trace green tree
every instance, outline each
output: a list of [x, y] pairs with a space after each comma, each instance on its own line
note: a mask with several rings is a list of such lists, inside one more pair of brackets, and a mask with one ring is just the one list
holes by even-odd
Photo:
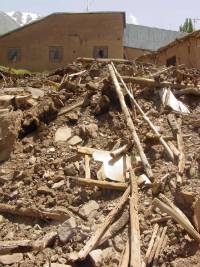
[[193, 25], [192, 20], [191, 18], [186, 18], [186, 19], [183, 25], [180, 25], [179, 29], [181, 32], [185, 32], [190, 33], [194, 31], [195, 30]]

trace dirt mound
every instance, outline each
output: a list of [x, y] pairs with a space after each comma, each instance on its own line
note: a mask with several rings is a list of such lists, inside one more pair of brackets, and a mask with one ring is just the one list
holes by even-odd
[[184, 265], [197, 266], [200, 259], [198, 245], [200, 241], [199, 227], [200, 221], [199, 191], [200, 187], [199, 174], [199, 162], [200, 139], [199, 135], [200, 93], [200, 70], [188, 69], [183, 66], [177, 67], [159, 68], [154, 65], [118, 60], [112, 63], [108, 60], [79, 59], [71, 65], [47, 74], [15, 75], [5, 72], [0, 77], [0, 181], [1, 185], [0, 194], [0, 264], [7, 266], [99, 266], [134, 266], [177, 266]]

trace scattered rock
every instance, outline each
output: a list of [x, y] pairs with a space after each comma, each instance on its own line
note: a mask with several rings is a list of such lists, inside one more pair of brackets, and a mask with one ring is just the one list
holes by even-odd
[[94, 108], [93, 113], [96, 115], [100, 115], [105, 113], [109, 111], [110, 103], [110, 98], [109, 100], [108, 96], [104, 95], [102, 95], [98, 103], [97, 102]]
[[36, 163], [36, 157], [32, 156], [29, 160], [29, 162], [32, 166], [33, 165]]
[[78, 136], [75, 136], [71, 138], [68, 142], [68, 144], [73, 146], [76, 145], [80, 144], [83, 140]]
[[93, 217], [98, 209], [99, 209], [100, 206], [99, 205], [96, 201], [92, 200], [89, 201], [89, 202], [85, 204], [79, 209], [79, 213], [84, 217], [86, 218]]
[[75, 218], [72, 217], [66, 221], [60, 226], [58, 230], [58, 234], [59, 238], [62, 243], [67, 243], [72, 237], [76, 229], [76, 222]]
[[102, 251], [101, 249], [97, 249], [92, 251], [89, 253], [89, 254], [92, 264], [93, 267], [100, 267], [102, 264]]
[[116, 250], [116, 251], [121, 252], [123, 251], [125, 245], [122, 239], [122, 237], [121, 239], [118, 235], [114, 237], [113, 240], [113, 244]]
[[96, 138], [98, 135], [98, 128], [97, 124], [91, 123], [90, 125], [86, 126], [86, 130], [88, 134], [91, 138]]
[[8, 160], [12, 151], [13, 151], [14, 146], [17, 136], [20, 126], [22, 115], [22, 113], [20, 112], [15, 112], [15, 114], [10, 113], [5, 115], [1, 115], [0, 118], [0, 162], [2, 162]]
[[67, 176], [74, 176], [78, 173], [77, 172], [74, 165], [72, 163], [68, 165], [64, 168], [64, 174]]
[[9, 265], [13, 264], [18, 263], [23, 260], [23, 254], [21, 253], [14, 253], [16, 254], [8, 255], [1, 255], [0, 258], [0, 263], [4, 265]]
[[28, 145], [24, 147], [23, 152], [28, 153], [30, 153], [33, 149], [34, 145], [33, 147], [33, 144], [28, 144]]
[[52, 189], [58, 189], [64, 186], [65, 182], [66, 181], [62, 180], [61, 181], [53, 184]]
[[42, 186], [38, 188], [37, 191], [39, 194], [43, 194], [48, 195], [48, 194], [52, 196], [52, 197], [55, 196], [55, 192], [51, 189], [46, 186]]
[[77, 123], [78, 119], [78, 114], [74, 112], [75, 113], [71, 113], [67, 114], [66, 118], [67, 118], [69, 122], [73, 124]]
[[88, 137], [92, 138], [96, 138], [98, 135], [98, 126], [96, 124], [92, 123], [88, 125], [82, 125], [79, 127], [80, 133], [81, 136], [85, 139], [90, 138]]
[[55, 142], [64, 142], [66, 141], [71, 137], [72, 133], [71, 128], [70, 128], [66, 126], [60, 128], [56, 131], [55, 136]]

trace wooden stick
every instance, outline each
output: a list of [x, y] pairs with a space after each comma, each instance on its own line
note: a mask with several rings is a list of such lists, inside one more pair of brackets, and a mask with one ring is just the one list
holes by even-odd
[[130, 82], [138, 84], [142, 86], [144, 86], [148, 88], [165, 88], [172, 87], [176, 89], [186, 88], [186, 85], [180, 84], [175, 84], [171, 82], [166, 81], [164, 82], [154, 81], [156, 80], [152, 79], [141, 77], [123, 76], [122, 75], [122, 79], [126, 82]]
[[58, 210], [50, 211], [44, 211], [34, 208], [28, 208], [18, 207], [13, 205], [5, 204], [0, 204], [0, 213], [7, 213], [21, 216], [25, 216], [30, 217], [42, 219], [49, 219], [59, 221], [63, 221], [69, 218], [69, 213], [62, 211], [56, 211]]
[[70, 74], [69, 73], [68, 77], [73, 78], [71, 77], [79, 76], [85, 73], [86, 72], [88, 71], [86, 70], [81, 71], [76, 73]]
[[111, 64], [109, 64], [108, 67], [110, 74], [111, 77], [115, 86], [116, 91], [120, 102], [123, 113], [124, 113], [127, 124], [132, 134], [133, 139], [135, 143], [140, 156], [142, 161], [143, 165], [148, 177], [152, 179], [153, 175], [151, 167], [148, 161], [141, 144], [138, 136], [134, 125], [127, 107], [125, 101], [124, 96], [122, 92], [121, 88], [116, 77], [114, 70]]
[[151, 221], [152, 225], [154, 223], [162, 223], [167, 221], [173, 218], [170, 216], [164, 216], [166, 217], [156, 218], [152, 219]]
[[32, 241], [30, 240], [20, 240], [18, 241], [0, 241], [0, 255], [3, 255], [7, 254], [16, 253], [20, 251], [26, 252], [32, 250]]
[[54, 241], [58, 234], [56, 231], [52, 231], [52, 232], [46, 234], [44, 237], [33, 242], [33, 246], [34, 250], [36, 250], [40, 251], [44, 249], [49, 246], [52, 242], [53, 241]]
[[180, 154], [180, 152], [176, 147], [170, 140], [168, 143], [168, 144], [171, 150], [176, 158], [179, 158]]
[[107, 63], [111, 62], [124, 63], [131, 63], [134, 61], [124, 59], [110, 58], [111, 59], [107, 58], [92, 58], [80, 57], [76, 59], [78, 60], [76, 61], [85, 62], [91, 63], [94, 62], [100, 62], [105, 63], [103, 62]]
[[162, 244], [160, 254], [165, 250], [167, 242], [168, 242], [168, 236], [166, 235]]
[[117, 221], [113, 223], [105, 233], [101, 239], [99, 243], [99, 245], [101, 245], [106, 241], [111, 238], [116, 234], [117, 234], [119, 230], [120, 230], [128, 223], [129, 219], [129, 211], [127, 210], [125, 210], [121, 216]]
[[161, 227], [158, 231], [156, 238], [151, 251], [148, 258], [147, 263], [149, 264], [151, 263], [153, 259], [157, 248], [159, 243], [160, 238], [163, 228]]
[[89, 178], [91, 178], [90, 167], [90, 156], [86, 155], [85, 156], [85, 178], [91, 179]]
[[154, 258], [153, 265], [153, 266], [157, 266], [158, 259], [161, 251], [162, 245], [164, 241], [166, 234], [167, 230], [167, 226], [165, 226], [162, 233], [157, 247]]
[[155, 240], [156, 237], [158, 232], [159, 226], [158, 224], [155, 224], [153, 230], [152, 236], [150, 241], [149, 244], [144, 260], [144, 261], [142, 265], [142, 267], [146, 267], [146, 265], [148, 261], [148, 259], [152, 250]]
[[155, 134], [157, 135], [161, 143], [165, 149], [169, 157], [172, 161], [174, 160], [174, 156], [172, 151], [161, 135], [158, 131], [157, 129], [146, 115], [141, 108], [133, 96], [130, 92], [128, 88], [123, 80], [121, 76], [118, 72], [113, 64], [112, 63], [113, 69], [114, 69], [116, 74], [119, 78], [125, 89], [131, 100], [137, 108], [140, 113], [145, 121], [146, 121]]
[[163, 74], [176, 68], [175, 66], [170, 66], [170, 67], [159, 70], [156, 72], [151, 74], [151, 77], [154, 78], [161, 75], [162, 74]]
[[126, 202], [127, 201], [130, 194], [130, 187], [128, 187], [124, 193], [120, 200], [110, 213], [107, 216], [104, 221], [92, 236], [83, 248], [79, 251], [78, 256], [76, 259], [77, 260], [84, 260], [91, 251], [96, 248], [101, 238], [110, 225], [113, 221], [115, 217], [120, 211], [123, 207]]
[[53, 232], [48, 233], [42, 238], [35, 241], [28, 240], [10, 241], [0, 241], [0, 255], [10, 254], [20, 252], [36, 251], [40, 251], [44, 249], [50, 245], [55, 239], [57, 235], [57, 232], [55, 231], [51, 231]]
[[111, 182], [98, 180], [82, 178], [77, 177], [65, 176], [68, 178], [71, 180], [72, 180], [78, 184], [79, 184], [91, 187], [97, 186], [98, 187], [106, 189], [110, 189], [123, 191], [127, 189], [128, 185], [125, 183]]
[[[175, 139], [174, 136], [167, 135], [163, 135], [163, 138], [166, 140], [174, 140]], [[154, 135], [148, 135], [147, 134], [146, 139], [155, 139], [159, 140], [158, 136]], [[192, 136], [191, 134], [187, 134], [183, 135], [183, 137], [188, 138]]]
[[104, 151], [103, 150], [99, 150], [94, 148], [79, 146], [77, 146], [77, 152], [83, 154], [91, 155], [92, 156], [94, 152], [100, 151]]
[[177, 122], [178, 128], [177, 138], [178, 148], [179, 152], [180, 150], [179, 161], [178, 166], [180, 176], [181, 175], [183, 175], [185, 167], [185, 160], [184, 149], [184, 145], [182, 133], [181, 127], [182, 123], [182, 120], [180, 119], [179, 118]]
[[192, 226], [191, 228], [191, 224], [188, 223], [188, 220], [187, 220], [182, 216], [175, 210], [171, 207], [164, 203], [160, 200], [157, 198], [155, 198], [152, 203], [153, 206], [158, 207], [161, 211], [165, 212], [170, 215], [173, 219], [183, 227], [196, 241], [200, 243], [200, 235]]
[[128, 150], [130, 147], [131, 146], [127, 144], [123, 146], [115, 150], [116, 151], [111, 151], [110, 154], [111, 157], [116, 158], [122, 155], [122, 154], [126, 154]]
[[129, 239], [129, 235], [128, 234], [128, 239], [124, 250], [123, 250], [121, 259], [119, 265], [119, 267], [128, 267], [129, 265], [130, 250], [130, 246], [129, 241], [130, 243]]
[[69, 107], [63, 108], [58, 114], [58, 116], [64, 115], [65, 114], [78, 107], [83, 106], [81, 105], [85, 102], [84, 101], [80, 101], [78, 102], [73, 105]]
[[141, 261], [140, 242], [140, 231], [139, 226], [138, 207], [138, 191], [137, 180], [136, 176], [135, 176], [132, 168], [130, 169], [131, 185], [131, 195], [129, 203], [130, 203], [130, 223], [131, 227], [130, 246], [130, 267], [140, 267], [141, 265]]
[[177, 210], [175, 211], [181, 215], [179, 216], [181, 216], [187, 221], [191, 228], [192, 227], [194, 230], [194, 227], [189, 220], [185, 214], [175, 205], [174, 204], [171, 200], [168, 199], [165, 195], [160, 193], [159, 196], [160, 200], [161, 200], [175, 210]]

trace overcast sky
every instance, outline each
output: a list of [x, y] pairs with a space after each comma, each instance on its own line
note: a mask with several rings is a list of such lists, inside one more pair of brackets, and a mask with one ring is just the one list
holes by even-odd
[[[177, 30], [182, 22], [183, 23], [186, 17], [196, 18], [200, 18], [200, 0], [129, 0], [90, 0], [90, 11], [126, 11], [127, 17], [127, 22], [139, 23], [137, 24], [170, 29]], [[44, 15], [55, 12], [82, 12], [86, 11], [86, 6], [87, 0], [0, 0], [0, 9], [7, 12], [21, 10], [19, 11], [38, 13]], [[196, 25], [197, 28], [200, 28], [200, 21]]]

